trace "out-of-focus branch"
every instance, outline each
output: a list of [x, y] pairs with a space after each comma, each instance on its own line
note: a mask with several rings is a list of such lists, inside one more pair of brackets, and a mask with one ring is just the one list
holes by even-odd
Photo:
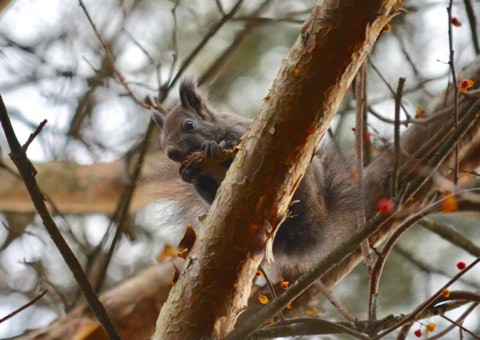
[[129, 95], [137, 104], [146, 109], [150, 109], [152, 106], [137, 98], [128, 85], [126, 81], [125, 77], [118, 69], [115, 64], [115, 60], [108, 46], [102, 36], [98, 30], [85, 5], [83, 1], [79, 0], [79, 3], [87, 18], [103, 48], [105, 49], [106, 57], [113, 71], [122, 85]]
[[478, 35], [477, 30], [477, 21], [475, 13], [472, 4], [471, 0], [464, 0], [466, 10], [470, 28], [472, 39], [474, 49], [476, 54], [479, 55], [480, 53], [480, 48]]
[[214, 35], [223, 27], [225, 23], [232, 19], [234, 15], [238, 12], [241, 7], [243, 0], [237, 0], [237, 1], [230, 11], [224, 15], [222, 17], [218, 22], [213, 25], [198, 44], [194, 49], [183, 61], [178, 71], [171, 81], [168, 85], [168, 88], [172, 88], [182, 76], [184, 72], [190, 65], [193, 60], [197, 55], [204, 47], [211, 38]]
[[[178, 259], [174, 261], [166, 261], [145, 270], [126, 280], [117, 286], [100, 295], [100, 299], [117, 327], [122, 339], [148, 339], [153, 333], [156, 319], [160, 310], [170, 291], [176, 270], [182, 266], [182, 261]], [[27, 339], [72, 339], [76, 338], [91, 339], [107, 339], [100, 326], [86, 306], [82, 306], [74, 310], [67, 315], [58, 319], [45, 328], [34, 331], [21, 337]]]
[[422, 221], [420, 225], [429, 230], [435, 233], [449, 242], [457, 246], [471, 254], [475, 256], [480, 257], [480, 248], [472, 241], [453, 229], [440, 223], [427, 218]]
[[36, 210], [40, 216], [44, 225], [53, 241], [70, 269], [86, 299], [105, 331], [111, 339], [120, 339], [117, 331], [106, 311], [104, 307], [99, 300], [80, 264], [58, 229], [45, 204], [45, 197], [42, 193], [35, 178], [37, 171], [27, 157], [15, 134], [6, 109], [1, 96], [0, 97], [0, 120], [11, 151], [10, 156], [17, 168], [28, 191]]

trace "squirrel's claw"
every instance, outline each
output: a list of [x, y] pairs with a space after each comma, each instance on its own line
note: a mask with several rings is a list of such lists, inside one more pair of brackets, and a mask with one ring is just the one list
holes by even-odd
[[205, 153], [205, 157], [210, 158], [215, 156], [219, 151], [220, 150], [222, 150], [226, 148], [226, 142], [221, 140], [220, 144], [213, 140], [209, 140], [211, 141], [206, 141], [202, 143], [202, 149]]
[[201, 169], [199, 165], [194, 159], [187, 161], [182, 163], [179, 170], [179, 173], [183, 181], [188, 183], [192, 183], [196, 182], [196, 181], [200, 175]]

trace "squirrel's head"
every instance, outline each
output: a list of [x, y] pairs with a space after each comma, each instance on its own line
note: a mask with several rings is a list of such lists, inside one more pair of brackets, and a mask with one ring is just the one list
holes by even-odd
[[201, 150], [203, 142], [210, 140], [214, 140], [219, 142], [218, 138], [219, 130], [215, 115], [208, 107], [207, 102], [195, 83], [192, 79], [183, 79], [179, 88], [180, 104], [170, 112], [164, 115], [156, 112], [152, 115], [154, 120], [162, 129], [162, 144], [169, 158], [175, 161], [180, 162], [184, 160], [188, 155], [195, 151]]

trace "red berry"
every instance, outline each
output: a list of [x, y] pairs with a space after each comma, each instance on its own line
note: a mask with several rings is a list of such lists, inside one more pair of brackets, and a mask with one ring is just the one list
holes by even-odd
[[417, 337], [421, 337], [422, 335], [422, 333], [420, 329], [417, 329], [414, 333], [415, 336]]
[[464, 270], [466, 267], [466, 263], [462, 261], [461, 261], [456, 264], [458, 265], [456, 265], [459, 270]]
[[451, 18], [451, 22], [453, 26], [458, 27], [462, 26], [462, 24], [456, 17], [452, 17], [454, 18]]
[[392, 199], [389, 197], [384, 197], [386, 198], [381, 198], [377, 203], [377, 209], [381, 214], [386, 215], [390, 214], [393, 210], [394, 209], [394, 205]]

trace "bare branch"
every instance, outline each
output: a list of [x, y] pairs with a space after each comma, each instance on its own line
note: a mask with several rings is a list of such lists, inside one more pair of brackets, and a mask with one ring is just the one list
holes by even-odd
[[108, 46], [102, 36], [98, 30], [85, 5], [83, 0], [79, 0], [79, 3], [85, 14], [97, 37], [105, 51], [108, 61], [118, 79], [128, 94], [137, 104], [146, 109], [152, 109], [151, 105], [150, 105], [139, 99], [135, 95], [128, 85], [124, 76], [118, 69], [115, 64], [115, 60]]
[[60, 252], [75, 278], [93, 311], [102, 325], [106, 333], [113, 339], [120, 339], [117, 331], [106, 311], [89, 282], [80, 264], [58, 229], [45, 204], [45, 197], [41, 192], [35, 177], [37, 172], [33, 165], [26, 156], [16, 136], [12, 126], [2, 97], [0, 95], [0, 120], [6, 137], [11, 150], [10, 156], [17, 168], [26, 186], [32, 201], [46, 228], [51, 238]]

